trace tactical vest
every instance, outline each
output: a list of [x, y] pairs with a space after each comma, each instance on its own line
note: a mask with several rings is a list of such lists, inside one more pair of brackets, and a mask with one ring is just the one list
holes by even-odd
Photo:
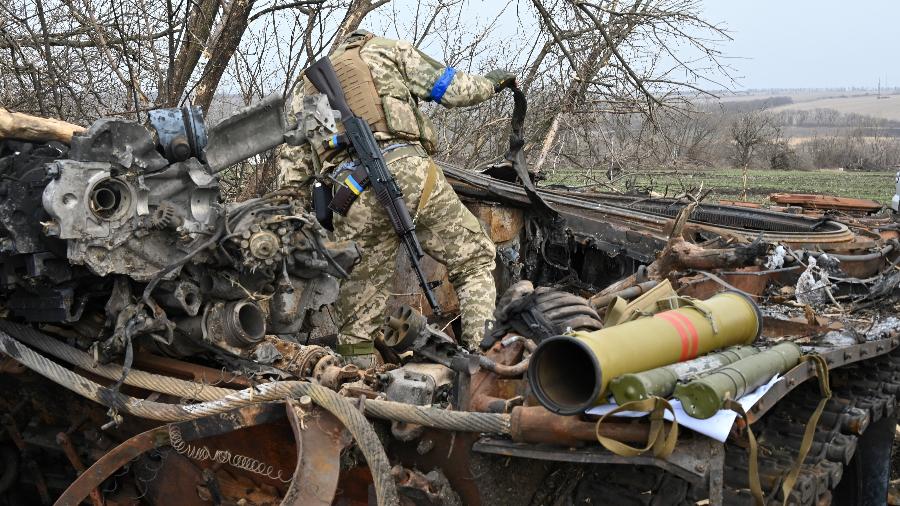
[[[362, 58], [359, 51], [375, 37], [371, 33], [363, 36], [353, 37], [346, 43], [340, 46], [329, 58], [342, 87], [349, 107], [354, 113], [367, 121], [373, 132], [386, 134], [390, 137], [419, 142], [429, 154], [434, 152], [436, 142], [433, 128], [429, 119], [422, 114], [412, 96], [407, 90], [404, 96], [392, 96], [398, 93], [380, 95], [370, 68]], [[321, 160], [332, 160], [338, 152], [321, 146], [315, 146]], [[320, 92], [304, 77], [304, 94], [311, 95]], [[343, 127], [338, 123], [338, 130], [343, 132]]]

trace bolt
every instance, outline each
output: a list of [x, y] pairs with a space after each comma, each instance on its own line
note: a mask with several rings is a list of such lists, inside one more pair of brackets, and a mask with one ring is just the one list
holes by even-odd
[[704, 464], [700, 463], [699, 463], [695, 466], [695, 470], [698, 472], [705, 472], [706, 468]]
[[307, 395], [303, 395], [298, 400], [301, 407], [306, 408], [310, 407], [312, 403], [311, 397]]
[[200, 499], [204, 501], [212, 501], [212, 495], [207, 487], [202, 485], [197, 485], [197, 494]]
[[424, 455], [431, 451], [434, 447], [435, 443], [432, 439], [422, 439], [418, 444], [416, 450], [419, 455]]

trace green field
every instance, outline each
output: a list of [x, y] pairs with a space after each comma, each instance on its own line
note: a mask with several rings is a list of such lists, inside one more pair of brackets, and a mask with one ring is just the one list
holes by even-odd
[[[746, 200], [754, 202], [769, 202], [768, 194], [779, 192], [829, 194], [839, 196], [870, 199], [886, 205], [890, 203], [895, 189], [895, 172], [858, 172], [750, 170], [748, 174], [748, 191]], [[652, 191], [669, 196], [674, 196], [690, 189], [693, 194], [702, 184], [703, 192], [713, 189], [705, 201], [726, 200], [738, 200], [742, 192], [742, 172], [739, 168], [713, 170], [640, 172], [620, 176], [611, 184], [622, 191], [628, 187]], [[590, 180], [581, 174], [557, 172], [549, 177], [547, 182], [577, 185], [589, 184]], [[597, 190], [610, 191], [602, 186], [597, 186]], [[599, 180], [606, 181], [605, 175]]]

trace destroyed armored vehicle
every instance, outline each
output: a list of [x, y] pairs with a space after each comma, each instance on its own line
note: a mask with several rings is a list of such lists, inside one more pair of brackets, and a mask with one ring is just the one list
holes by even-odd
[[3, 435], [0, 441], [0, 504], [285, 504], [617, 504], [884, 504], [900, 385], [900, 319], [895, 318], [900, 234], [892, 217], [794, 214], [668, 199], [534, 187], [515, 152], [509, 162], [478, 173], [444, 164], [443, 171], [497, 246], [498, 307], [481, 351], [465, 350], [454, 340], [456, 300], [441, 264], [425, 259], [427, 278], [445, 280], [436, 290], [444, 315], [432, 315], [419, 293], [407, 259], [399, 255], [393, 293], [418, 295], [394, 297], [378, 347], [383, 362], [363, 371], [332, 351], [338, 329], [330, 313], [340, 282], [362, 253], [352, 244], [334, 243], [293, 188], [238, 202], [225, 202], [219, 187], [221, 170], [293, 137], [276, 96], [207, 130], [199, 109], [154, 110], [147, 126], [121, 119], [102, 119], [66, 143], [30, 138], [0, 139], [0, 295], [0, 370]]

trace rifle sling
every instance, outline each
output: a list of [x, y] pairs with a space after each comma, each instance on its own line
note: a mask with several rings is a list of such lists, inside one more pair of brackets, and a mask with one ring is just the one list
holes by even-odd
[[424, 209], [430, 198], [434, 190], [437, 179], [437, 175], [438, 169], [434, 161], [429, 159], [426, 176], [421, 194], [413, 221], [415, 223], [417, 220], [419, 213]]

